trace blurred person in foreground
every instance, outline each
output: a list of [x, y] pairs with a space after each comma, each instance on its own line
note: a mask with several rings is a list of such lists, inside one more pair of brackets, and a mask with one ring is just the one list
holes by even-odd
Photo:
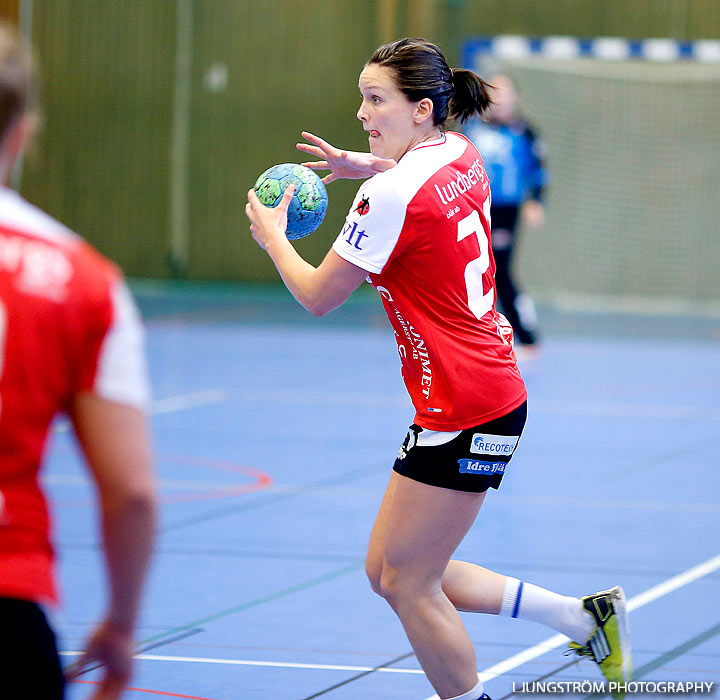
[[0, 593], [2, 697], [53, 700], [63, 698], [64, 680], [54, 635], [45, 615], [44, 606], [57, 604], [58, 596], [47, 503], [39, 482], [39, 472], [52, 420], [61, 410], [69, 415], [98, 492], [108, 584], [106, 614], [91, 634], [82, 657], [73, 668], [74, 676], [95, 662], [105, 667], [90, 696], [95, 700], [118, 699], [131, 675], [134, 629], [153, 541], [155, 500], [147, 422], [144, 410], [148, 396], [141, 323], [120, 272], [81, 238], [7, 187], [13, 166], [36, 129], [34, 68], [31, 53], [11, 27], [0, 27], [0, 301]]
[[517, 229], [521, 220], [531, 228], [540, 227], [544, 220], [543, 192], [547, 177], [544, 161], [544, 145], [528, 122], [518, 114], [516, 89], [507, 75], [496, 75], [490, 79], [492, 105], [483, 118], [476, 117], [468, 123], [465, 133], [481, 154], [490, 183], [492, 194], [491, 218], [492, 224], [492, 244], [496, 265], [495, 278], [498, 296], [503, 312], [513, 327], [516, 340], [526, 348], [535, 348], [537, 343], [537, 317], [532, 299], [526, 294], [519, 292], [511, 271], [512, 257], [517, 237]]

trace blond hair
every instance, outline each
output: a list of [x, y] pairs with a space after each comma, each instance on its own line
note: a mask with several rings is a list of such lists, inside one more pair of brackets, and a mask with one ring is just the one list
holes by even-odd
[[5, 23], [0, 23], [0, 140], [5, 137], [10, 127], [20, 116], [34, 109], [36, 100], [35, 67], [31, 49], [24, 42], [15, 28]]

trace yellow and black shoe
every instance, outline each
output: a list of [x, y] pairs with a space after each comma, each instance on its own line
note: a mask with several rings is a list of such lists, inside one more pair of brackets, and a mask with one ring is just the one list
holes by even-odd
[[[615, 700], [622, 700], [625, 694], [624, 684], [631, 680], [632, 670], [632, 660], [627, 607], [623, 588], [617, 587], [582, 598], [584, 607], [594, 618], [596, 625], [594, 632], [583, 646], [575, 642], [570, 642], [570, 652], [574, 652], [581, 656], [589, 656], [597, 663], [606, 679], [612, 684], [608, 687]], [[613, 684], [620, 684], [619, 688]]]

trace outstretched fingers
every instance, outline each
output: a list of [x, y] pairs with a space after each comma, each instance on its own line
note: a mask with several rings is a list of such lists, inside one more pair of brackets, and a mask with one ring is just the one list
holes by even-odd
[[323, 139], [311, 133], [312, 132], [303, 131], [301, 134], [303, 138], [310, 142], [312, 144], [320, 149], [325, 153], [329, 153], [337, 149]]
[[[327, 161], [316, 161], [314, 162], [306, 162], [299, 164], [306, 167], [312, 170], [331, 170], [331, 167]], [[323, 184], [327, 185], [336, 180], [340, 178], [334, 173], [332, 172], [320, 179], [323, 183]]]
[[[321, 138], [309, 132], [303, 131], [302, 137], [311, 142], [310, 144], [302, 143], [297, 143], [296, 148], [301, 151], [319, 159], [318, 161], [306, 162], [300, 164], [313, 170], [329, 170], [333, 168], [329, 161], [342, 157], [342, 153], [337, 149]], [[327, 185], [338, 178], [332, 173], [322, 179], [323, 183]]]
[[311, 145], [300, 142], [296, 143], [296, 148], [299, 150], [319, 158], [326, 158], [326, 153], [322, 149], [316, 146]]
[[328, 162], [325, 160], [321, 161], [306, 162], [300, 164], [313, 170], [323, 170], [330, 169]]

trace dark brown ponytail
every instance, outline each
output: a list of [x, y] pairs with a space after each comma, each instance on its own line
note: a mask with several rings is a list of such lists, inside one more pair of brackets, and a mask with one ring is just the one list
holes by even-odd
[[452, 82], [455, 89], [449, 104], [449, 116], [462, 123], [466, 122], [476, 114], [482, 115], [492, 104], [489, 91], [492, 87], [473, 72], [465, 69], [453, 69], [452, 74]]

